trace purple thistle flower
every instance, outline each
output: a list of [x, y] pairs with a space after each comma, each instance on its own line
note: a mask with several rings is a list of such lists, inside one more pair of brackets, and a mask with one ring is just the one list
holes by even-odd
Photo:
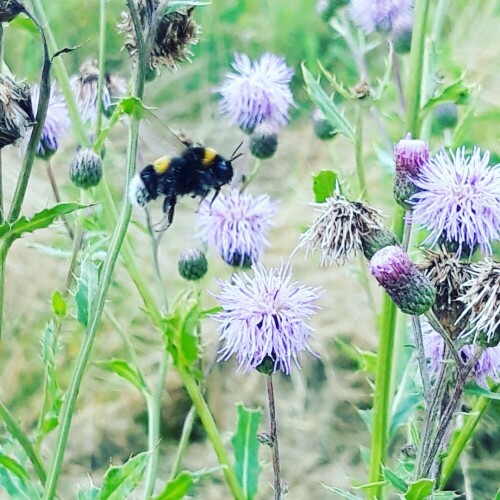
[[225, 194], [220, 194], [212, 204], [206, 200], [201, 204], [198, 215], [198, 225], [201, 238], [210, 246], [214, 248], [224, 261], [231, 265], [247, 267], [258, 261], [265, 247], [269, 245], [266, 235], [271, 223], [271, 217], [276, 213], [277, 203], [270, 200], [269, 196], [263, 195], [255, 197], [249, 193], [243, 193], [238, 190], [234, 189]]
[[[37, 155], [43, 158], [48, 158], [54, 154], [57, 150], [61, 139], [67, 133], [71, 123], [67, 107], [64, 98], [57, 88], [54, 82], [51, 86], [48, 107], [45, 121], [39, 143], [37, 147]], [[36, 83], [31, 90], [31, 97], [34, 111], [38, 108], [39, 94], [39, 87]]]
[[308, 322], [319, 307], [315, 304], [322, 292], [319, 288], [307, 287], [297, 282], [292, 282], [292, 267], [282, 263], [280, 267], [266, 270], [262, 264], [255, 265], [253, 278], [245, 273], [241, 275], [234, 274], [230, 282], [218, 280], [221, 291], [216, 297], [223, 310], [212, 317], [219, 322], [220, 339], [224, 344], [219, 353], [219, 361], [226, 360], [235, 355], [238, 362], [238, 369], [246, 370], [258, 368], [262, 363], [271, 361], [274, 366], [273, 371], [279, 370], [286, 374], [290, 374], [292, 361], [299, 367], [298, 356], [300, 352], [307, 351], [316, 356], [308, 344], [312, 329]]
[[400, 23], [402, 19], [412, 19], [412, 0], [351, 0], [351, 5], [349, 10], [351, 17], [355, 23], [366, 32], [370, 33], [377, 30], [387, 32], [392, 30], [395, 24]]
[[419, 178], [414, 183], [422, 190], [411, 198], [414, 221], [426, 227], [430, 232], [426, 242], [433, 245], [439, 241], [450, 242], [458, 246], [457, 255], [461, 255], [463, 249], [472, 252], [477, 244], [485, 254], [491, 254], [491, 241], [500, 238], [500, 168], [488, 166], [490, 155], [488, 151], [481, 156], [480, 148], [475, 148], [471, 156], [467, 156], [464, 148], [459, 148], [456, 152], [450, 151], [448, 155], [444, 150], [437, 154], [422, 166]]
[[251, 131], [261, 122], [266, 121], [271, 125], [277, 127], [284, 126], [289, 120], [289, 108], [293, 103], [293, 96], [289, 87], [294, 71], [286, 65], [285, 59], [270, 53], [266, 53], [257, 61], [252, 61], [246, 54], [236, 53], [232, 67], [238, 73], [228, 73], [224, 82], [217, 90], [223, 96], [219, 106], [222, 114], [226, 115], [231, 123], [238, 124], [242, 129]]
[[[477, 384], [484, 387], [488, 387], [487, 379], [489, 378], [496, 383], [500, 381], [500, 346], [486, 348], [479, 358], [474, 369], [473, 373]], [[424, 349], [427, 360], [429, 372], [431, 376], [436, 376], [444, 360], [444, 341], [440, 334], [433, 329], [428, 322], [422, 322], [422, 328], [424, 335]], [[459, 353], [462, 359], [466, 362], [473, 354], [476, 348], [474, 344], [464, 346], [460, 349]]]

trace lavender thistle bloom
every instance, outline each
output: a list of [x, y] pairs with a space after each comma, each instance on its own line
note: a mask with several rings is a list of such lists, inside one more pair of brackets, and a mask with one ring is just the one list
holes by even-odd
[[426, 227], [431, 233], [425, 242], [433, 245], [440, 241], [449, 242], [457, 246], [457, 255], [460, 256], [463, 250], [471, 252], [477, 244], [486, 255], [491, 254], [491, 241], [500, 238], [500, 168], [488, 166], [490, 155], [487, 151], [481, 156], [480, 148], [475, 148], [471, 156], [467, 156], [464, 148], [459, 148], [456, 152], [450, 151], [448, 155], [444, 150], [436, 155], [422, 166], [419, 177], [414, 183], [422, 190], [411, 198], [414, 221]]
[[371, 33], [377, 30], [387, 32], [392, 30], [394, 26], [403, 19], [412, 19], [412, 0], [351, 0], [351, 5], [349, 10], [351, 17], [355, 23], [367, 33]]
[[198, 226], [201, 238], [210, 246], [214, 248], [224, 261], [231, 265], [246, 267], [258, 261], [265, 247], [269, 245], [266, 235], [271, 223], [271, 218], [276, 212], [277, 204], [271, 201], [268, 195], [263, 195], [256, 197], [248, 193], [242, 193], [238, 190], [234, 189], [225, 194], [219, 195], [213, 203], [206, 201], [201, 204], [198, 215]]
[[[500, 381], [500, 346], [485, 348], [479, 358], [473, 371], [476, 383], [481, 386], [488, 388], [488, 378], [496, 383]], [[444, 341], [440, 334], [431, 327], [428, 322], [422, 322], [422, 328], [424, 335], [424, 349], [428, 364], [429, 374], [434, 377], [439, 371], [444, 359]], [[462, 359], [466, 362], [475, 353], [476, 345], [466, 345], [460, 349], [459, 353]]]
[[225, 82], [217, 89], [222, 97], [220, 104], [220, 112], [228, 117], [231, 123], [238, 124], [242, 129], [251, 131], [259, 124], [264, 121], [275, 127], [283, 127], [289, 120], [289, 109], [293, 102], [293, 96], [289, 87], [294, 71], [286, 65], [285, 59], [270, 53], [266, 53], [257, 61], [252, 62], [246, 54], [236, 53], [232, 67], [238, 73], [227, 73]]
[[[61, 138], [67, 133], [71, 123], [67, 107], [64, 99], [54, 82], [51, 86], [48, 107], [45, 121], [39, 143], [37, 147], [37, 155], [42, 158], [48, 159], [57, 151]], [[38, 107], [39, 95], [39, 86], [35, 84], [31, 90], [31, 97], [34, 111]]]
[[257, 368], [265, 362], [272, 362], [274, 366], [273, 371], [279, 370], [286, 374], [290, 374], [292, 361], [298, 366], [298, 356], [301, 351], [308, 351], [315, 356], [308, 343], [313, 328], [307, 322], [319, 308], [315, 303], [323, 292], [317, 288], [307, 287], [297, 282], [292, 282], [292, 267], [282, 263], [280, 267], [267, 270], [260, 263], [255, 267], [253, 278], [246, 274], [239, 275], [235, 274], [229, 282], [218, 280], [221, 291], [216, 297], [223, 310], [212, 317], [219, 322], [220, 339], [224, 344], [219, 353], [219, 361], [226, 360], [235, 355], [240, 369], [245, 371]]

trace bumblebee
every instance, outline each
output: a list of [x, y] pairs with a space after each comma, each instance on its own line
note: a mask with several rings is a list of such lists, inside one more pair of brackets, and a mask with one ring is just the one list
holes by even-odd
[[189, 195], [194, 198], [199, 197], [201, 203], [213, 189], [214, 193], [211, 203], [216, 199], [222, 187], [230, 183], [234, 174], [232, 164], [234, 160], [240, 157], [242, 153], [237, 154], [242, 144], [237, 147], [229, 160], [220, 155], [213, 149], [185, 142], [186, 148], [180, 156], [174, 157], [164, 156], [145, 166], [134, 178], [130, 186], [129, 194], [132, 203], [142, 207], [161, 196], [164, 196], [163, 207], [165, 218], [163, 229], [168, 228], [173, 221], [174, 213], [178, 197]]

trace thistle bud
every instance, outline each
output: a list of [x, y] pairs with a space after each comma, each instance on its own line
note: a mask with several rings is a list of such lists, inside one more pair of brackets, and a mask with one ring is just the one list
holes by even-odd
[[102, 177], [102, 162], [101, 157], [88, 147], [84, 149], [80, 149], [75, 156], [70, 167], [70, 179], [77, 187], [86, 189], [98, 185]]
[[0, 149], [5, 146], [12, 144], [16, 144], [18, 140], [23, 138], [28, 129], [32, 126], [34, 119], [29, 86], [26, 84], [18, 84], [9, 76], [0, 74]]
[[337, 130], [325, 116], [322, 111], [318, 107], [313, 111], [311, 119], [314, 133], [317, 138], [321, 140], [328, 140], [334, 138], [337, 134]]
[[395, 52], [401, 54], [406, 54], [410, 52], [411, 46], [413, 27], [413, 21], [411, 17], [402, 20], [395, 25], [393, 31], [393, 43]]
[[398, 204], [407, 210], [412, 208], [407, 201], [420, 190], [415, 184], [415, 181], [418, 177], [421, 167], [429, 159], [429, 148], [425, 141], [412, 139], [409, 133], [405, 139], [401, 140], [396, 144], [394, 149], [395, 157], [395, 163], [394, 196]]
[[452, 129], [456, 126], [458, 119], [458, 109], [456, 103], [444, 103], [437, 106], [434, 112], [434, 118], [436, 123], [440, 130], [448, 129]]
[[2, 0], [0, 3], [0, 22], [10, 22], [21, 13], [25, 11], [24, 7], [21, 3], [16, 0]]
[[376, 253], [371, 260], [370, 265], [370, 269], [371, 273], [385, 290], [400, 310], [411, 315], [420, 315], [428, 311], [435, 301], [435, 291], [429, 280], [423, 274], [410, 259], [406, 252], [402, 248], [395, 246], [387, 246]]
[[207, 273], [208, 267], [207, 260], [203, 252], [197, 249], [192, 249], [187, 252], [182, 254], [178, 262], [178, 270], [180, 275], [185, 279], [191, 281], [196, 281], [201, 279]]
[[389, 246], [397, 246], [398, 242], [394, 233], [389, 229], [381, 225], [377, 226], [373, 225], [373, 227], [370, 227], [367, 232], [361, 235], [362, 250], [366, 259], [370, 260], [374, 255], [377, 252], [383, 248]]
[[250, 150], [253, 156], [260, 159], [268, 159], [274, 155], [278, 146], [278, 136], [275, 127], [266, 122], [263, 122], [257, 126], [250, 137]]

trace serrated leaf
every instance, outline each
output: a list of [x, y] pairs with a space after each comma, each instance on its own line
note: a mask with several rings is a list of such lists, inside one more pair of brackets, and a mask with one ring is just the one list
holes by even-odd
[[216, 468], [204, 469], [194, 472], [185, 470], [180, 472], [175, 478], [168, 481], [162, 493], [153, 499], [155, 500], [178, 500], [183, 498], [188, 493], [190, 488], [202, 478], [220, 470], [223, 467], [214, 467]]
[[337, 131], [354, 142], [354, 132], [353, 128], [348, 121], [342, 114], [335, 103], [334, 104], [333, 99], [328, 96], [319, 83], [306, 68], [304, 64], [302, 64], [302, 69], [304, 80], [306, 85], [306, 89], [311, 99], [323, 113], [325, 117]]
[[58, 291], [57, 290], [53, 293], [52, 298], [52, 306], [54, 314], [57, 316], [63, 317], [66, 316], [67, 310], [67, 306], [66, 301], [62, 294]]
[[336, 494], [342, 498], [344, 498], [348, 500], [364, 500], [364, 497], [360, 497], [350, 492], [337, 487], [330, 487], [323, 484], [322, 484], [326, 489]]
[[108, 469], [103, 478], [103, 485], [97, 497], [98, 500], [120, 500], [127, 497], [136, 487], [142, 479], [149, 457], [149, 452], [143, 452], [131, 458], [123, 466], [113, 466]]
[[24, 481], [30, 481], [30, 477], [28, 472], [23, 466], [13, 459], [2, 453], [0, 453], [0, 465], [15, 475], [15, 476]]
[[49, 226], [59, 217], [87, 207], [87, 205], [83, 205], [75, 202], [69, 202], [67, 203], [60, 203], [52, 207], [36, 213], [30, 218], [23, 216], [11, 223], [5, 222], [0, 225], [0, 238], [8, 238], [14, 240], [24, 235], [24, 234], [33, 232], [39, 229], [47, 228]]
[[419, 480], [410, 484], [405, 494], [405, 500], [423, 500], [430, 496], [434, 488], [435, 481], [427, 478], [423, 478]]
[[471, 94], [471, 89], [465, 85], [462, 78], [438, 90], [436, 94], [426, 102], [422, 110], [428, 110], [442, 103], [451, 102], [457, 104], [467, 104]]
[[120, 377], [129, 382], [135, 387], [141, 391], [142, 393], [146, 388], [136, 368], [132, 366], [126, 361], [122, 359], [113, 359], [108, 361], [100, 361], [95, 363], [96, 365], [105, 370], [112, 372], [116, 374]]
[[491, 391], [475, 384], [467, 384], [464, 390], [465, 394], [484, 397], [488, 399], [495, 400], [500, 400], [500, 393]]
[[201, 311], [200, 312], [200, 319], [203, 319], [212, 315], [216, 314], [224, 309], [220, 306], [215, 306], [215, 307]]
[[382, 474], [385, 480], [390, 484], [397, 490], [403, 493], [407, 491], [408, 487], [405, 481], [394, 472], [390, 469], [382, 465]]
[[258, 458], [259, 442], [257, 438], [257, 434], [260, 421], [262, 414], [262, 410], [254, 410], [245, 408], [242, 404], [237, 404], [238, 417], [237, 430], [231, 441], [234, 450], [235, 460], [234, 468], [238, 479], [245, 495], [248, 500], [253, 499], [257, 492], [259, 474], [261, 469]]
[[329, 170], [322, 170], [317, 174], [313, 176], [313, 190], [315, 197], [316, 203], [324, 203], [326, 199], [332, 197], [336, 189], [338, 180], [338, 176], [336, 172]]
[[80, 276], [77, 280], [77, 287], [75, 295], [76, 311], [78, 320], [82, 325], [86, 327], [90, 318], [92, 305], [98, 289], [99, 283], [99, 268], [92, 262], [90, 258], [87, 258], [82, 262]]
[[181, 339], [181, 346], [184, 360], [187, 364], [191, 365], [198, 360], [201, 354], [199, 337], [197, 331], [199, 323], [199, 309], [197, 303], [188, 311], [184, 319], [182, 328]]
[[91, 486], [88, 491], [79, 491], [77, 495], [77, 499], [80, 500], [97, 500], [100, 490], [100, 489], [95, 486]]
[[148, 111], [139, 98], [133, 96], [129, 96], [120, 100], [119, 105], [125, 114], [135, 117], [137, 119], [141, 119], [145, 116]]

